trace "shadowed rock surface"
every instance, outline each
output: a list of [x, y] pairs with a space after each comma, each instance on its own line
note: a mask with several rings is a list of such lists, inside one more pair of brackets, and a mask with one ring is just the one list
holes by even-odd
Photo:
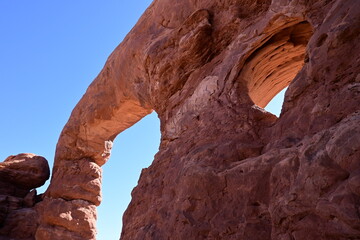
[[33, 239], [38, 226], [38, 220], [39, 216], [34, 208], [35, 204], [42, 200], [41, 195], [37, 195], [35, 188], [42, 186], [49, 177], [50, 171], [47, 160], [40, 156], [33, 154], [26, 153], [13, 156], [10, 156], [2, 162], [0, 162], [0, 240], [31, 240]]
[[[35, 236], [37, 240], [78, 239], [96, 239], [96, 208], [101, 202], [101, 167], [109, 159], [113, 138], [154, 110], [158, 113], [161, 123], [161, 143], [152, 165], [142, 171], [138, 185], [132, 192], [132, 200], [123, 217], [123, 230], [120, 239], [157, 239], [271, 239], [275, 240], [330, 239], [360, 239], [360, 37], [360, 2], [355, 0], [292, 0], [270, 1], [227, 0], [223, 1], [195, 0], [179, 1], [155, 0], [124, 40], [110, 56], [104, 68], [75, 108], [59, 139], [51, 183], [42, 202], [36, 205], [40, 223]], [[289, 84], [280, 118], [262, 109], [275, 95]]]

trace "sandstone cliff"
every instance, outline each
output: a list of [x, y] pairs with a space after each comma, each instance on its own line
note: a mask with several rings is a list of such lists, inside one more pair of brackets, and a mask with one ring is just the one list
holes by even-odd
[[[160, 149], [150, 167], [143, 170], [138, 185], [132, 193], [132, 201], [123, 218], [124, 224], [121, 239], [277, 239], [360, 239], [360, 2], [356, 0], [278, 0], [228, 0], [224, 1], [192, 0], [183, 1], [155, 0], [129, 34], [110, 56], [105, 66], [74, 110], [59, 139], [51, 183], [42, 202], [37, 205], [40, 223], [35, 236], [37, 240], [60, 239], [96, 239], [96, 208], [101, 202], [101, 167], [109, 159], [113, 140], [121, 131], [131, 126], [153, 110], [159, 114], [162, 135]], [[278, 91], [289, 85], [280, 118], [262, 109]]]

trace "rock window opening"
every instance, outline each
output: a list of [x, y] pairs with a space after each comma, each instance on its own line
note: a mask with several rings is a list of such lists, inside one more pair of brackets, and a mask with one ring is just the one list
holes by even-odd
[[281, 112], [283, 103], [284, 101], [285, 93], [287, 89], [287, 87], [286, 87], [282, 90], [272, 98], [270, 102], [268, 103], [264, 109], [269, 112], [270, 112], [278, 117], [279, 117]]
[[[265, 108], [271, 100], [280, 92], [288, 86], [304, 65], [306, 47], [309, 40], [313, 33], [313, 29], [309, 23], [304, 21], [283, 29], [269, 38], [266, 42], [254, 51], [248, 58], [245, 63], [240, 76], [242, 78], [247, 82], [247, 86], [250, 97], [254, 103], [261, 108]], [[283, 99], [281, 103], [282, 106]]]
[[153, 112], [134, 125], [118, 135], [115, 140], [110, 159], [103, 167], [102, 194], [103, 199], [101, 205], [97, 208], [98, 214], [97, 228], [98, 230], [97, 239], [119, 239], [122, 227], [122, 216], [131, 200], [131, 191], [137, 184], [142, 169], [148, 167], [152, 162], [157, 151], [158, 151], [160, 142], [160, 121], [156, 113]]

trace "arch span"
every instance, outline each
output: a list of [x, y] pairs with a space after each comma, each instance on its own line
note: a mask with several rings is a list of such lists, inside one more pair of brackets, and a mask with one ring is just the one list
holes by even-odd
[[[44, 200], [39, 208], [40, 224], [36, 233], [36, 239], [96, 239], [96, 208], [101, 202], [102, 165], [109, 159], [113, 141], [118, 134], [128, 128], [153, 111], [148, 96], [147, 90], [146, 73], [143, 67], [144, 60], [137, 51], [141, 52], [146, 41], [129, 43], [128, 36], [111, 55], [108, 59], [103, 69], [89, 87], [86, 92], [73, 111], [61, 134], [57, 145], [51, 183], [45, 194]], [[139, 81], [144, 89], [139, 89]]]

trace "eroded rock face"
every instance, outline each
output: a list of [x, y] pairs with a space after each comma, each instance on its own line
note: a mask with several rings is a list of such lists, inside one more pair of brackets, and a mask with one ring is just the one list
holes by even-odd
[[39, 217], [37, 212], [35, 209], [35, 204], [41, 201], [42, 197], [38, 195], [35, 188], [42, 186], [49, 177], [50, 171], [47, 160], [43, 157], [27, 153], [25, 154], [19, 154], [14, 156], [10, 156], [2, 162], [0, 164], [0, 239], [5, 240], [31, 240], [33, 239], [39, 223]]
[[[152, 165], [142, 172], [138, 185], [132, 193], [132, 200], [123, 218], [124, 224], [121, 239], [277, 239], [360, 239], [360, 150], [360, 27], [360, 2], [352, 0], [316, 1], [227, 0], [223, 1], [194, 0], [184, 1], [155, 0], [125, 39], [111, 55], [102, 71], [75, 108], [59, 139], [51, 184], [42, 203], [38, 204], [40, 224], [35, 237], [39, 240], [55, 239], [96, 239], [96, 207], [101, 201], [101, 167], [109, 158], [113, 140], [117, 134], [134, 124], [153, 109], [157, 112], [161, 121], [161, 145]], [[280, 118], [262, 109], [273, 96], [290, 82]]]
[[[15, 187], [20, 188], [27, 191], [41, 186], [49, 179], [50, 173], [49, 167], [46, 159], [40, 156], [33, 154], [26, 153], [24, 154], [19, 154], [14, 156], [10, 156], [4, 160], [4, 162], [0, 163], [0, 179], [8, 184], [14, 185]], [[8, 190], [4, 189], [2, 192]]]

